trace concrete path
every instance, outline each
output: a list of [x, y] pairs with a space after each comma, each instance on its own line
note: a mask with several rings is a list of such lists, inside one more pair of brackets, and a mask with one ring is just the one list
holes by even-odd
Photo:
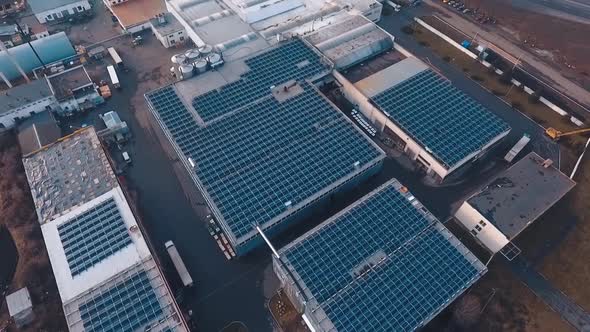
[[511, 261], [502, 260], [514, 274], [530, 289], [566, 321], [579, 331], [590, 331], [590, 316], [587, 312], [554, 286], [531, 266], [531, 265], [520, 256]]
[[488, 45], [501, 54], [506, 53], [510, 55], [509, 59], [520, 57], [521, 61], [529, 65], [537, 71], [547, 78], [547, 83], [557, 89], [561, 94], [565, 94], [580, 104], [589, 112], [590, 104], [590, 91], [583, 88], [563, 75], [560, 71], [532, 54], [527, 50], [519, 46], [512, 40], [510, 40], [492, 31], [487, 30], [471, 22], [442, 5], [440, 1], [434, 0], [427, 0], [426, 2], [433, 7], [439, 9], [445, 13], [445, 17], [439, 17], [456, 29], [472, 38], [477, 37], [476, 39], [479, 43]]

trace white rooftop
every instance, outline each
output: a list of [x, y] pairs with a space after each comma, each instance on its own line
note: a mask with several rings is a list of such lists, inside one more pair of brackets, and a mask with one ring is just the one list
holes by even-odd
[[6, 300], [9, 313], [11, 317], [13, 317], [26, 310], [30, 309], [32, 306], [30, 295], [28, 289], [25, 287], [17, 291], [6, 296]]
[[[139, 229], [136, 221], [120, 187], [116, 187], [110, 191], [74, 209], [50, 222], [43, 224], [41, 228], [62, 302], [66, 303], [94, 287], [146, 259], [152, 256]], [[76, 218], [90, 211], [94, 208], [110, 200], [114, 200], [117, 209], [123, 221], [131, 242], [127, 245], [78, 274], [73, 276], [72, 267], [68, 261], [62, 240], [65, 234], [60, 235], [60, 226], [65, 224], [78, 222]], [[88, 239], [80, 239], [81, 243], [74, 243], [78, 250], [83, 251], [90, 248], [83, 247], [93, 243], [83, 241]], [[105, 224], [96, 232], [102, 232], [109, 226]], [[100, 219], [93, 222], [101, 222]], [[118, 232], [112, 235], [117, 236]]]

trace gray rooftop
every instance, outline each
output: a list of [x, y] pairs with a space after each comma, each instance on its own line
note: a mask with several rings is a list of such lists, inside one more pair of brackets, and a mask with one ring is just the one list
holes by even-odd
[[530, 224], [545, 212], [575, 186], [575, 182], [553, 166], [543, 167], [544, 159], [533, 152], [523, 158], [491, 182], [481, 191], [470, 198], [467, 202], [485, 217], [510, 239], [514, 238]]
[[45, 111], [34, 115], [21, 124], [18, 129], [18, 139], [22, 154], [26, 155], [58, 140], [61, 136], [61, 132], [50, 111]]
[[78, 131], [41, 150], [23, 158], [23, 162], [40, 223], [42, 224], [52, 220], [75, 207], [91, 200], [103, 194], [117, 186], [117, 181], [93, 127], [89, 127]]
[[18, 314], [32, 307], [32, 303], [28, 289], [25, 287], [17, 291], [6, 296], [6, 300], [9, 313], [11, 317], [13, 317]]
[[52, 95], [51, 91], [47, 82], [44, 78], [43, 79], [35, 80], [28, 84], [24, 84], [16, 86], [10, 89], [6, 90], [0, 92], [0, 115], [15, 109], [29, 104]]
[[150, 19], [150, 23], [155, 30], [162, 35], [168, 35], [185, 29], [181, 24], [172, 14], [168, 13], [162, 13], [165, 19], [165, 23], [160, 23], [158, 18], [154, 18]]
[[39, 14], [49, 10], [75, 3], [81, 0], [29, 0], [27, 1], [31, 8], [34, 14]]
[[66, 99], [73, 96], [75, 91], [93, 84], [84, 66], [81, 65], [47, 77], [51, 87], [58, 101]]

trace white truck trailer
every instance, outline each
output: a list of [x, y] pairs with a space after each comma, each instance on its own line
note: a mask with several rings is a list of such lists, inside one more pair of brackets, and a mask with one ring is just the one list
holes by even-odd
[[193, 287], [193, 281], [188, 271], [177, 250], [173, 242], [169, 241], [165, 243], [166, 249], [185, 287]]
[[514, 145], [506, 155], [504, 158], [507, 162], [511, 162], [522, 150], [529, 142], [530, 141], [530, 137], [528, 134], [524, 134], [522, 138]]

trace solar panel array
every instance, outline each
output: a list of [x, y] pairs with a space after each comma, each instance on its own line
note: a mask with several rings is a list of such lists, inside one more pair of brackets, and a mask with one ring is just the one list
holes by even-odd
[[116, 285], [106, 291], [90, 300], [80, 305], [79, 308], [85, 331], [88, 332], [106, 332], [135, 331], [160, 318], [163, 316], [163, 311], [159, 302], [156, 294], [145, 271], [143, 271]]
[[58, 226], [58, 231], [72, 275], [75, 276], [81, 273], [132, 243], [125, 224], [114, 200], [111, 198], [102, 203], [95, 206], [81, 214]]
[[382, 111], [387, 112], [392, 120], [400, 126], [408, 134], [414, 138], [423, 146], [432, 151], [433, 156], [450, 168], [470, 154], [480, 149], [496, 137], [510, 128], [505, 122], [489, 111], [483, 106], [456, 88], [448, 81], [430, 70], [425, 70], [407, 80], [380, 93], [372, 98]]
[[[319, 228], [280, 252], [287, 267], [300, 278], [299, 285], [308, 291], [314, 299], [307, 299], [307, 304], [316, 303], [319, 308], [309, 308], [312, 313], [322, 309], [338, 331], [412, 331], [424, 324], [445, 307], [483, 274], [485, 267], [461, 245], [446, 228], [432, 216], [424, 211], [422, 206], [414, 199], [410, 202], [411, 195], [398, 192], [394, 181], [375, 191], [334, 219], [327, 221]], [[383, 253], [376, 262], [366, 263], [377, 253]]]
[[[194, 161], [196, 174], [199, 180], [223, 216], [224, 221], [238, 239], [252, 231], [252, 222], [261, 224], [267, 222], [288, 209], [287, 203], [294, 205], [298, 203], [383, 156], [381, 152], [340, 113], [311, 86], [304, 82], [300, 81], [303, 92], [280, 103], [271, 94], [270, 89], [266, 88], [267, 98], [262, 98], [243, 106], [239, 111], [203, 127], [199, 126], [171, 86], [149, 93], [146, 97], [163, 125], [183, 154]], [[289, 63], [290, 51], [295, 43], [290, 43], [271, 51], [285, 58], [285, 63]], [[248, 60], [254, 71], [263, 65], [253, 65], [268, 60], [268, 55], [264, 54]], [[317, 59], [313, 58], [304, 68], [312, 66]], [[279, 61], [273, 54], [272, 61]]]
[[250, 69], [248, 73], [244, 74], [241, 79], [195, 98], [192, 104], [201, 118], [206, 122], [214, 119], [228, 112], [250, 103], [268, 94], [271, 86], [284, 83], [290, 80], [299, 80], [311, 77], [328, 69], [320, 60], [319, 56], [309, 48], [298, 38], [278, 47], [245, 61]]

